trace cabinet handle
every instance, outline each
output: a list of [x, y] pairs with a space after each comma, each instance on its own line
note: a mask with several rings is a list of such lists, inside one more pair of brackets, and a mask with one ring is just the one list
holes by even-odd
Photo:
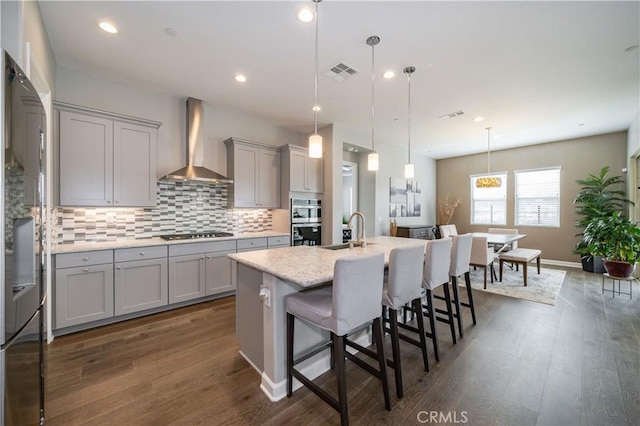
[[140, 255], [143, 256], [146, 254], [144, 252], [140, 252]]
[[111, 200], [107, 200], [107, 203], [111, 204]]
[[202, 255], [201, 260], [204, 260], [205, 258], [205, 256], [203, 256]]
[[121, 266], [117, 266], [117, 270], [121, 270], [122, 269]]
[[115, 203], [119, 203], [119, 200], [116, 200]]
[[252, 245], [253, 245], [256, 243], [254, 242], [249, 243]]
[[206, 259], [210, 259], [213, 257], [209, 256], [206, 256]]
[[83, 272], [87, 272], [90, 270], [88, 268], [84, 268], [83, 271]]
[[82, 260], [86, 262], [87, 261], [90, 259], [87, 257], [83, 257]]

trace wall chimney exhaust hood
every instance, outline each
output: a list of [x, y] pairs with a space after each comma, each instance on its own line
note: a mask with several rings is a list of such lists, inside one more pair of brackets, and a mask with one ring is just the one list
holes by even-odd
[[204, 161], [204, 131], [203, 129], [204, 113], [201, 100], [189, 97], [187, 100], [187, 145], [186, 150], [187, 166], [166, 175], [162, 179], [166, 180], [183, 181], [196, 181], [221, 184], [229, 184], [234, 182], [232, 180], [220, 174], [203, 167]]

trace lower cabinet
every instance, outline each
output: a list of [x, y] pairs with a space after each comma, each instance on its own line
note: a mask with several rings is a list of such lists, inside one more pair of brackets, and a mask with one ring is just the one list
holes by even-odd
[[151, 259], [116, 263], [115, 270], [115, 289], [114, 293], [115, 315], [121, 315], [168, 305], [168, 279], [167, 258], [161, 259]]
[[235, 250], [231, 251], [211, 252], [206, 254], [206, 296], [233, 290], [235, 289], [234, 283], [232, 277], [232, 260], [226, 255], [228, 254], [237, 252]]
[[178, 256], [173, 256], [169, 258], [169, 303], [176, 303], [205, 296], [205, 254], [201, 254]]
[[227, 241], [173, 245], [169, 247], [169, 303], [175, 303], [215, 294], [236, 289], [232, 279], [232, 263], [227, 254], [236, 253], [236, 240], [225, 240]]
[[55, 328], [62, 328], [81, 324], [93, 321], [114, 317], [114, 284], [113, 263], [108, 264], [94, 265], [56, 269], [55, 301]]
[[55, 281], [53, 286], [54, 308], [54, 329], [60, 329], [148, 310], [236, 290], [232, 260], [227, 255], [232, 253], [289, 246], [289, 236], [282, 236], [195, 243], [176, 244], [61, 254], [55, 255]]

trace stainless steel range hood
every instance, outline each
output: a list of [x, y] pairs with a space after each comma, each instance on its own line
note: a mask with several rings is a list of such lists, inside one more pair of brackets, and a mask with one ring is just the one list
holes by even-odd
[[203, 167], [204, 161], [204, 133], [203, 129], [204, 113], [201, 100], [189, 97], [187, 100], [187, 150], [186, 154], [187, 162], [186, 166], [166, 175], [162, 179], [168, 180], [187, 181], [196, 181], [223, 184], [229, 184], [234, 182], [232, 180], [220, 174]]

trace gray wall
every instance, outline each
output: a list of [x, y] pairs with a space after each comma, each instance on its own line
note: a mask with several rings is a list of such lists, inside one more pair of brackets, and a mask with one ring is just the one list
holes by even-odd
[[[579, 257], [571, 252], [578, 239], [574, 235], [580, 231], [573, 226], [576, 218], [572, 202], [579, 188], [575, 180], [584, 178], [589, 174], [597, 174], [604, 165], [610, 166], [612, 175], [622, 175], [621, 171], [627, 164], [627, 132], [615, 133], [492, 152], [491, 157], [491, 171], [507, 171], [507, 228], [514, 228], [514, 170], [531, 169], [557, 166], [561, 167], [560, 207], [561, 211], [560, 228], [522, 227], [518, 228], [521, 233], [527, 234], [527, 238], [518, 243], [520, 247], [538, 248], [542, 250], [542, 258], [556, 261], [579, 262]], [[486, 153], [482, 154], [437, 160], [437, 198], [462, 196], [463, 202], [454, 213], [451, 223], [456, 224], [459, 233], [470, 232], [486, 232], [487, 226], [470, 225], [470, 175], [486, 173]]]

